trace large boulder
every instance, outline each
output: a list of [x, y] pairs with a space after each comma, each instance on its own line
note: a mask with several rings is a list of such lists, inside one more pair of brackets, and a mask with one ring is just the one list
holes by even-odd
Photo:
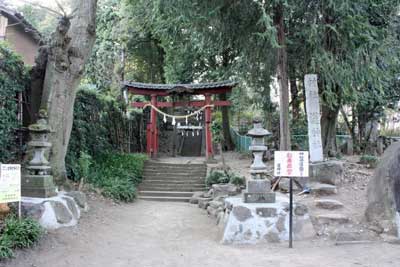
[[315, 163], [311, 163], [310, 166], [310, 182], [314, 182], [327, 184], [336, 185], [342, 179], [343, 175], [343, 162], [335, 160], [329, 160], [331, 161], [327, 161]]
[[394, 143], [386, 150], [377, 167], [373, 176], [368, 185], [367, 195], [368, 203], [365, 213], [366, 219], [371, 223], [382, 227], [386, 233], [393, 235], [398, 235], [399, 226], [396, 222], [399, 216], [400, 208], [400, 143]]

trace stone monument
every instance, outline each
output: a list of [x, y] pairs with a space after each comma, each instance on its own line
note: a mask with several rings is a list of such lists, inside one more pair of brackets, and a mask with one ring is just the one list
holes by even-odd
[[263, 162], [263, 155], [266, 150], [267, 152], [267, 147], [264, 142], [264, 137], [271, 135], [269, 131], [263, 128], [261, 119], [255, 118], [253, 121], [254, 125], [252, 129], [246, 134], [252, 138], [251, 147], [250, 145], [249, 150], [253, 152], [254, 157], [254, 161], [250, 168], [251, 179], [247, 181], [247, 189], [244, 195], [244, 203], [275, 203], [275, 193], [271, 191], [271, 182], [266, 178], [267, 171], [266, 166]]
[[317, 79], [317, 75], [313, 74], [306, 74], [304, 80], [304, 84], [306, 91], [306, 107], [307, 111], [308, 131], [309, 149], [311, 162], [319, 162], [323, 161], [323, 152], [321, 136], [320, 113], [319, 99]]
[[40, 111], [38, 120], [36, 124], [33, 124], [28, 127], [30, 134], [31, 141], [28, 144], [28, 151], [33, 152], [32, 158], [28, 163], [26, 167], [26, 172], [23, 176], [22, 181], [22, 196], [29, 197], [46, 198], [51, 197], [56, 195], [56, 189], [54, 184], [52, 175], [50, 174], [51, 168], [49, 163], [45, 155], [47, 149], [51, 147], [51, 143], [48, 140], [48, 136], [51, 130], [47, 122], [47, 117], [45, 111]]

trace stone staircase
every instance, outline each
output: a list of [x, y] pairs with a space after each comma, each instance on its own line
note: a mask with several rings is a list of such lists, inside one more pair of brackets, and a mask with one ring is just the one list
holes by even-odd
[[139, 199], [158, 201], [171, 201], [188, 202], [195, 191], [206, 191], [205, 183], [205, 179], [207, 171], [207, 168], [205, 164], [183, 164], [161, 163], [153, 161], [146, 161], [144, 169], [144, 180], [139, 186]]

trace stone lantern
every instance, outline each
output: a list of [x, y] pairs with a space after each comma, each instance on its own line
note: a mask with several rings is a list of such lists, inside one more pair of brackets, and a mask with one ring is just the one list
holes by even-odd
[[252, 138], [252, 141], [249, 150], [253, 153], [254, 159], [253, 163], [250, 168], [251, 179], [247, 183], [247, 192], [244, 193], [244, 203], [271, 203], [275, 202], [275, 193], [271, 192], [271, 183], [267, 178], [267, 170], [266, 166], [263, 162], [263, 156], [264, 152], [268, 149], [264, 141], [264, 137], [271, 135], [269, 131], [263, 128], [261, 119], [255, 118], [253, 121], [253, 128], [246, 134]]
[[54, 184], [53, 178], [51, 175], [51, 168], [49, 163], [45, 156], [46, 150], [50, 148], [51, 144], [48, 139], [51, 130], [47, 122], [47, 117], [46, 112], [40, 111], [38, 120], [36, 124], [33, 124], [28, 127], [31, 140], [28, 144], [28, 151], [32, 152], [32, 158], [28, 163], [26, 167], [26, 174], [23, 175], [22, 184], [22, 195], [26, 197], [33, 197], [48, 198], [56, 195], [56, 190]]

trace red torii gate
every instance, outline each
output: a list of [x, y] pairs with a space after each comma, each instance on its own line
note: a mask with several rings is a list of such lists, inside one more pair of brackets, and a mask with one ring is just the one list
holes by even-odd
[[[238, 83], [230, 81], [225, 81], [221, 82], [206, 83], [194, 84], [152, 84], [133, 82], [124, 82], [124, 87], [131, 93], [138, 95], [144, 95], [151, 96], [151, 103], [137, 102], [130, 104], [134, 107], [139, 108], [151, 107], [150, 122], [147, 126], [147, 152], [150, 157], [157, 157], [158, 149], [158, 144], [157, 112], [153, 107], [157, 108], [176, 107], [180, 106], [205, 108], [205, 127], [206, 149], [206, 158], [210, 160], [213, 156], [212, 135], [210, 128], [210, 124], [212, 119], [211, 108], [217, 106], [230, 106], [230, 101], [211, 101], [211, 95], [216, 94], [229, 93], [236, 84]], [[205, 99], [204, 101], [191, 101], [169, 102], [158, 102], [158, 97], [170, 96], [175, 94], [200, 95], [204, 95]]]

